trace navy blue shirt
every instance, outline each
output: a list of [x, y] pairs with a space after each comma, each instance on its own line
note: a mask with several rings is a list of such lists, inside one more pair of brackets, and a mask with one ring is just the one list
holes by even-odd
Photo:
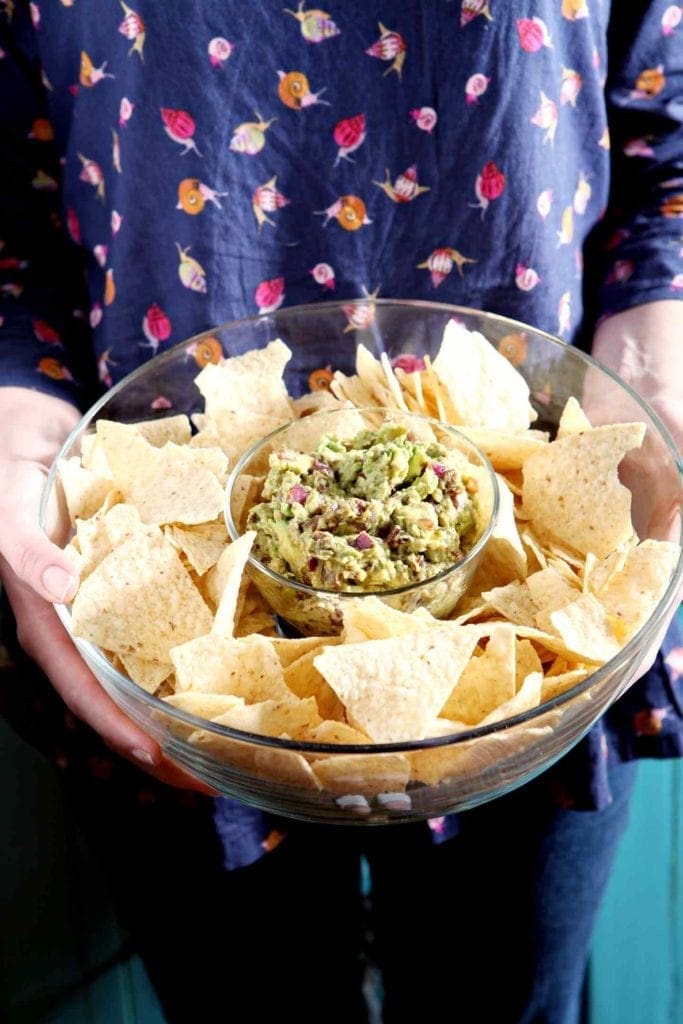
[[[681, 223], [683, 212], [683, 30], [680, 6], [656, 0], [610, 6], [609, 0], [331, 0], [329, 13], [302, 2], [286, 10], [279, 0], [136, 1], [5, 3], [0, 11], [0, 381], [57, 394], [86, 407], [98, 393], [168, 346], [219, 323], [280, 306], [374, 293], [397, 298], [437, 299], [501, 313], [587, 346], [599, 318], [641, 303], [683, 295]], [[665, 649], [672, 670], [634, 688], [575, 755], [558, 792], [568, 806], [601, 806], [610, 798], [600, 767], [608, 756], [681, 752], [683, 731], [677, 691], [683, 650], [674, 635]], [[241, 848], [248, 831], [230, 802], [218, 801], [219, 824], [228, 850]]]

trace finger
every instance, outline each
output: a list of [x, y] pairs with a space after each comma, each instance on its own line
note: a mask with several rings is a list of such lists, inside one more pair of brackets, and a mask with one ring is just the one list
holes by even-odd
[[106, 693], [80, 656], [51, 605], [42, 600], [25, 584], [5, 569], [3, 580], [17, 622], [19, 642], [45, 673], [57, 692], [74, 715], [95, 730], [110, 748], [163, 782], [212, 794], [213, 790], [167, 760], [157, 742], [126, 716]]
[[64, 602], [74, 596], [78, 583], [78, 577], [74, 566], [66, 554], [48, 539], [38, 525], [38, 510], [45, 479], [45, 469], [37, 463], [19, 462], [3, 462], [0, 467], [0, 518], [4, 524], [0, 536], [0, 551], [16, 576], [47, 601]]

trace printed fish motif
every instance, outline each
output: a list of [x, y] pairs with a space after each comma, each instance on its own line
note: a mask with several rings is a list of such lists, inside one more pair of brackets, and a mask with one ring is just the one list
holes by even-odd
[[673, 291], [679, 291], [683, 290], [683, 272], [677, 274], [672, 278], [670, 286]]
[[353, 195], [346, 195], [338, 198], [333, 204], [323, 211], [315, 211], [316, 214], [325, 216], [324, 227], [328, 224], [330, 219], [335, 218], [341, 227], [347, 231], [355, 231], [373, 222], [367, 216], [366, 205], [362, 199]]
[[187, 355], [192, 357], [200, 368], [202, 368], [210, 363], [218, 365], [223, 358], [224, 354], [220, 341], [215, 336], [198, 340], [187, 348]]
[[662, 33], [665, 37], [671, 35], [681, 22], [683, 15], [683, 8], [677, 4], [668, 6], [662, 15], [661, 24]]
[[51, 357], [43, 357], [39, 362], [37, 367], [38, 371], [52, 379], [57, 380], [61, 380], [74, 381], [73, 376], [67, 367], [63, 365], [60, 361]]
[[366, 137], [366, 117], [363, 113], [341, 120], [336, 124], [333, 134], [334, 140], [338, 147], [338, 151], [334, 166], [342, 159], [353, 162], [349, 154], [357, 150], [363, 143]]
[[117, 365], [110, 358], [111, 348], [107, 348], [97, 359], [98, 375], [98, 379], [108, 388], [112, 387], [113, 381], [109, 367]]
[[567, 206], [563, 212], [561, 222], [561, 230], [557, 232], [558, 238], [558, 248], [566, 244], [570, 244], [573, 238], [573, 210], [572, 206]]
[[539, 195], [536, 202], [536, 209], [544, 221], [549, 214], [552, 207], [553, 197], [553, 189], [547, 189], [542, 192]]
[[412, 165], [396, 178], [392, 186], [389, 170], [385, 170], [386, 176], [384, 182], [373, 181], [393, 202], [400, 203], [410, 202], [422, 193], [429, 191], [429, 187], [418, 184], [416, 165]]
[[296, 11], [284, 8], [283, 12], [291, 15], [299, 22], [303, 38], [310, 43], [320, 43], [340, 34], [340, 30], [327, 12], [317, 9], [304, 10], [304, 0], [300, 0]]
[[234, 48], [233, 44], [223, 37], [214, 37], [209, 42], [208, 47], [209, 61], [213, 67], [223, 67], [232, 54]]
[[516, 23], [520, 44], [523, 50], [530, 53], [536, 52], [545, 46], [552, 49], [552, 43], [547, 25], [541, 18], [537, 17], [518, 19]]
[[459, 274], [463, 278], [463, 266], [468, 263], [473, 264], [478, 261], [466, 257], [457, 250], [452, 248], [438, 248], [433, 250], [428, 259], [417, 265], [417, 269], [429, 269], [431, 276], [432, 287], [437, 288], [451, 272], [455, 265]]
[[631, 94], [631, 98], [638, 98], [651, 99], [657, 96], [664, 89], [666, 82], [663, 65], [659, 64], [657, 67], [644, 69], [637, 77], [635, 85], [635, 89]]
[[140, 343], [141, 347], [151, 347], [153, 355], [156, 355], [160, 344], [165, 341], [170, 337], [172, 330], [172, 325], [170, 320], [158, 304], [154, 303], [147, 311], [143, 319], [142, 324], [143, 333], [147, 339], [147, 343]]
[[110, 267], [105, 274], [105, 284], [103, 296], [103, 301], [105, 306], [111, 305], [114, 301], [116, 297], [116, 286], [114, 276], [114, 270]]
[[378, 25], [380, 37], [364, 52], [368, 55], [384, 61], [392, 61], [391, 65], [384, 72], [385, 76], [394, 70], [400, 79], [407, 52], [407, 48], [401, 33], [387, 29], [380, 21]]
[[497, 166], [494, 161], [488, 161], [484, 166], [475, 181], [475, 194], [480, 202], [471, 205], [482, 210], [482, 220], [490, 202], [500, 197], [505, 189], [506, 180], [504, 174]]
[[609, 128], [610, 127], [606, 126], [605, 127], [602, 134], [597, 144], [606, 151], [609, 151], [611, 148], [611, 144]]
[[252, 208], [260, 230], [266, 222], [275, 227], [275, 222], [266, 215], [289, 204], [290, 200], [276, 189], [277, 176], [273, 176], [269, 181], [257, 188], [252, 195]]
[[220, 211], [222, 207], [218, 199], [229, 194], [225, 192], [217, 192], [196, 178], [187, 178], [180, 182], [178, 188], [178, 202], [176, 208], [182, 210], [191, 215], [197, 215], [202, 212], [207, 202], [212, 202]]
[[552, 146], [558, 123], [558, 111], [556, 103], [547, 97], [542, 90], [540, 94], [541, 100], [540, 105], [537, 111], [530, 119], [532, 124], [546, 130], [543, 140], [544, 143], [549, 142]]
[[429, 134], [431, 134], [438, 121], [438, 116], [436, 111], [431, 107], [426, 106], [420, 108], [414, 109], [410, 111], [410, 116], [418, 128]]
[[372, 292], [368, 292], [364, 286], [363, 291], [367, 298], [368, 302], [358, 303], [350, 303], [342, 306], [342, 310], [347, 318], [347, 325], [343, 328], [343, 333], [347, 333], [354, 330], [363, 330], [369, 328], [375, 322], [376, 316], [376, 299], [379, 292], [379, 285]]
[[138, 13], [134, 11], [122, 0], [120, 0], [120, 4], [123, 10], [124, 17], [118, 28], [120, 34], [133, 43], [129, 52], [129, 57], [133, 52], [137, 52], [141, 60], [143, 60], [143, 51], [146, 33], [144, 22]]
[[276, 72], [279, 78], [278, 95], [282, 102], [291, 109], [299, 110], [317, 104], [331, 105], [326, 101], [319, 99], [326, 87], [316, 92], [311, 91], [308, 78], [304, 73], [296, 71], [286, 73], [280, 70]]
[[81, 51], [79, 80], [81, 85], [87, 88], [93, 87], [105, 78], [115, 78], [113, 74], [106, 73], [104, 69], [106, 68], [108, 62], [105, 60], [99, 68], [95, 67], [90, 57], [85, 51]]
[[501, 338], [497, 346], [498, 351], [511, 363], [516, 367], [522, 365], [526, 358], [528, 350], [527, 337], [524, 332], [513, 332]]
[[95, 302], [90, 309], [89, 318], [89, 323], [91, 328], [94, 329], [101, 323], [103, 316], [103, 312], [101, 304], [99, 302]]
[[605, 284], [623, 283], [629, 280], [635, 269], [635, 265], [633, 261], [629, 259], [624, 259], [615, 261], [610, 272], [605, 279]]
[[123, 219], [122, 215], [116, 210], [112, 210], [111, 215], [110, 221], [112, 236], [115, 236], [119, 231], [121, 227]]
[[281, 306], [285, 296], [285, 281], [284, 277], [280, 276], [275, 278], [262, 281], [255, 290], [254, 296], [259, 314], [265, 314], [273, 312]]
[[470, 105], [478, 102], [478, 100], [486, 91], [491, 79], [481, 73], [474, 73], [467, 81], [465, 85], [465, 95], [467, 104]]
[[[39, 169], [32, 180], [31, 184], [33, 189], [37, 191], [56, 191], [59, 186], [56, 180], [41, 169]], [[87, 180], [82, 175], [81, 176], [81, 180]], [[104, 187], [102, 184], [102, 190]]]
[[650, 143], [652, 136], [630, 139], [623, 145], [623, 154], [629, 157], [646, 157], [651, 158], [655, 156], [655, 152]]
[[120, 142], [118, 134], [113, 128], [112, 131], [112, 162], [115, 169], [118, 173], [122, 173], [121, 160]]
[[61, 337], [58, 331], [45, 321], [33, 319], [32, 324], [33, 332], [38, 341], [50, 345], [62, 347]]
[[170, 139], [183, 147], [182, 156], [186, 155], [193, 150], [197, 156], [202, 157], [194, 140], [196, 125], [194, 119], [187, 111], [170, 108], [160, 108], [161, 117], [164, 126], [164, 130]]
[[319, 263], [309, 271], [316, 282], [321, 285], [327, 290], [334, 290], [336, 285], [334, 269], [329, 264], [325, 263]]
[[181, 248], [180, 244], [176, 242], [176, 246], [179, 256], [178, 274], [183, 285], [190, 290], [203, 294], [207, 293], [207, 287], [205, 271], [201, 264], [198, 261], [187, 255], [191, 247]]
[[526, 266], [522, 264], [517, 264], [515, 271], [515, 284], [521, 290], [527, 292], [532, 290], [541, 280], [535, 269]]
[[41, 142], [54, 141], [54, 131], [51, 122], [46, 118], [36, 118], [33, 122], [31, 130], [28, 134], [27, 138]]
[[82, 168], [79, 179], [95, 187], [98, 198], [104, 200], [105, 194], [105, 184], [104, 175], [100, 166], [97, 162], [86, 157], [78, 152], [78, 157], [82, 164]]
[[563, 67], [562, 72], [562, 82], [560, 90], [560, 102], [562, 106], [568, 104], [575, 108], [577, 98], [581, 90], [583, 83], [582, 76], [577, 71]]
[[230, 150], [252, 156], [258, 154], [263, 148], [265, 144], [265, 132], [276, 121], [275, 117], [265, 122], [259, 113], [255, 112], [257, 122], [246, 122], [239, 125], [234, 131], [230, 143]]
[[637, 736], [653, 736], [657, 735], [662, 731], [665, 720], [672, 709], [665, 707], [654, 708], [644, 709], [636, 713], [634, 717], [634, 728]]
[[589, 17], [589, 9], [586, 0], [562, 0], [562, 4], [561, 13], [564, 18], [571, 21], [583, 19]]
[[573, 203], [573, 207], [575, 212], [580, 215], [585, 214], [592, 192], [591, 185], [582, 170], [579, 174], [579, 180], [574, 194]]
[[558, 308], [558, 327], [557, 332], [559, 336], [570, 331], [571, 327], [571, 296], [569, 290], [560, 297]]
[[96, 244], [93, 248], [93, 254], [100, 267], [104, 268], [106, 265], [108, 253], [108, 246], [105, 244]]
[[120, 127], [125, 127], [133, 114], [136, 105], [130, 101], [126, 96], [121, 99], [119, 110], [119, 120], [118, 122]]
[[461, 7], [460, 22], [460, 26], [464, 27], [480, 15], [484, 16], [489, 21], [493, 20], [490, 10], [490, 0], [462, 0]]

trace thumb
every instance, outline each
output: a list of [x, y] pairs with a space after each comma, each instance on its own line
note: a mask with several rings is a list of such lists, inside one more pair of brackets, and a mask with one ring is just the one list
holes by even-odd
[[45, 481], [45, 469], [41, 464], [25, 461], [3, 461], [0, 465], [0, 519], [2, 526], [0, 533], [0, 553], [16, 575], [47, 601], [59, 603], [69, 600], [75, 593], [78, 583], [77, 571], [68, 556], [57, 546], [51, 542], [39, 527], [38, 513], [41, 496]]

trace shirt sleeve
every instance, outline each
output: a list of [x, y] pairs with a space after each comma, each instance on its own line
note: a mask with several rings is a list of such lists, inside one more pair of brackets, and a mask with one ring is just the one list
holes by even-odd
[[61, 166], [47, 110], [46, 89], [33, 42], [33, 30], [28, 17], [28, 5], [19, 5], [9, 17], [0, 18], [0, 154], [0, 386], [23, 386], [56, 395], [85, 408], [91, 400], [92, 356], [82, 261], [78, 247], [68, 236], [61, 217]]
[[608, 211], [599, 234], [596, 278], [599, 284], [596, 315], [600, 318], [648, 301], [683, 297], [683, 257], [681, 219], [683, 215], [683, 24], [679, 24], [679, 8], [664, 1], [631, 0], [629, 4], [614, 4], [608, 36], [609, 67], [606, 88], [611, 144], [612, 184]]

